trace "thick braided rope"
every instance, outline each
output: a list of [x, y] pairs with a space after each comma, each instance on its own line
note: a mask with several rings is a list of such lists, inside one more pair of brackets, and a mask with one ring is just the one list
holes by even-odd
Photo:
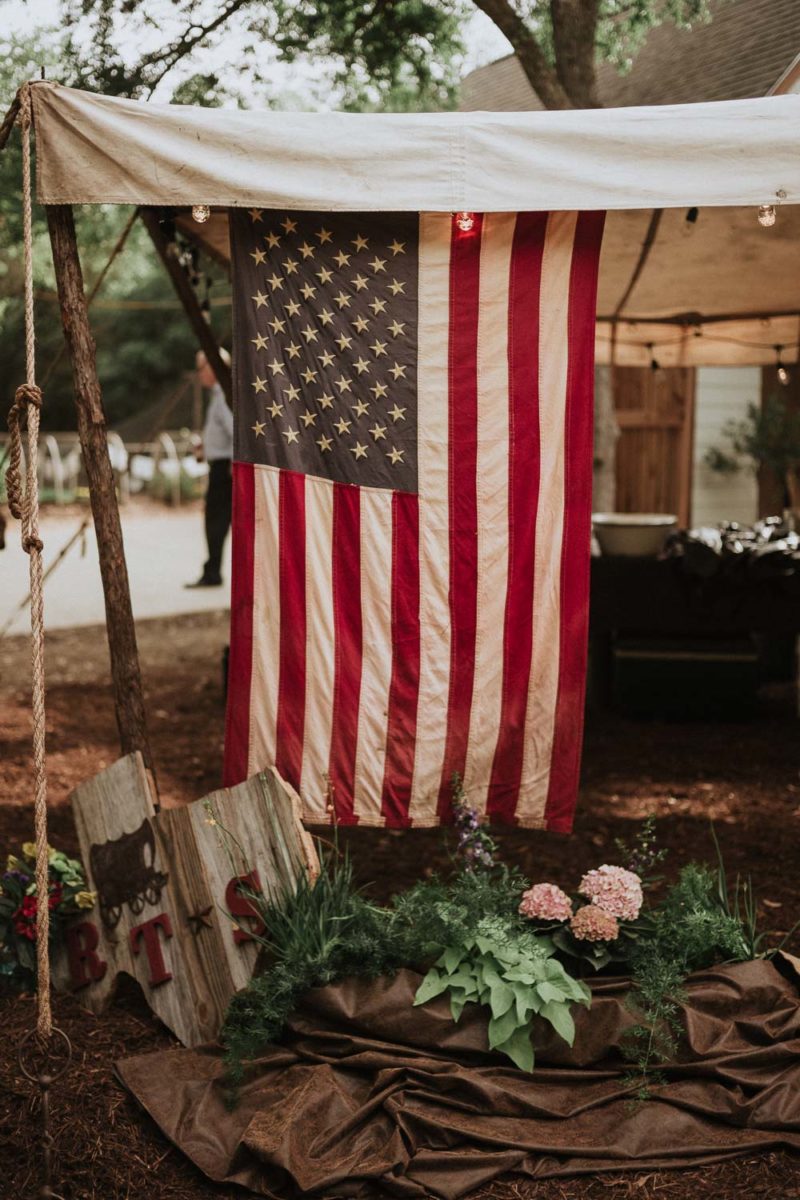
[[17, 390], [13, 411], [18, 435], [23, 412], [27, 409], [27, 471], [24, 497], [18, 497], [22, 528], [22, 547], [29, 554], [31, 606], [32, 691], [34, 782], [34, 817], [35, 823], [37, 906], [36, 944], [37, 958], [37, 1034], [41, 1040], [49, 1039], [52, 1031], [52, 1016], [50, 1002], [49, 923], [49, 887], [47, 821], [47, 784], [45, 746], [45, 696], [42, 545], [39, 533], [38, 470], [38, 442], [41, 402], [41, 394], [35, 383], [35, 349], [32, 238], [31, 132], [32, 112], [30, 87], [22, 88], [20, 114], [23, 154], [23, 238], [24, 246], [26, 383]]

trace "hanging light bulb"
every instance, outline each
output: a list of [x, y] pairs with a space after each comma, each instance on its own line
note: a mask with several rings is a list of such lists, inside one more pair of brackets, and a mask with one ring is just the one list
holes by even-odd
[[688, 208], [682, 228], [683, 235], [689, 237], [694, 232], [699, 216], [699, 208], [695, 206]]
[[475, 214], [471, 212], [457, 212], [455, 215], [455, 221], [458, 228], [463, 232], [468, 232], [473, 229], [475, 222]]
[[790, 372], [782, 362], [781, 356], [783, 347], [779, 345], [775, 347], [777, 363], [777, 378], [781, 385], [786, 386], [790, 383]]
[[211, 213], [210, 206], [203, 204], [193, 205], [191, 214], [194, 221], [201, 224], [206, 222], [209, 220]]
[[776, 219], [776, 206], [772, 204], [763, 204], [758, 207], [758, 220], [760, 225], [764, 227], [771, 227], [775, 225]]
[[647, 349], [651, 356], [650, 367], [651, 371], [656, 372], [660, 370], [660, 365], [655, 356], [655, 348], [653, 343], [647, 343]]

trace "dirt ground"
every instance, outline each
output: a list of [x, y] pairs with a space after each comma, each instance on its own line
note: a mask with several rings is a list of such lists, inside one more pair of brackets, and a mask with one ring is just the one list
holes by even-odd
[[[506, 861], [517, 863], [529, 877], [552, 880], [571, 890], [583, 869], [614, 859], [614, 838], [630, 838], [642, 816], [657, 815], [660, 843], [670, 849], [665, 872], [672, 877], [687, 860], [713, 857], [710, 823], [713, 819], [730, 874], [750, 874], [757, 885], [762, 926], [778, 937], [800, 916], [800, 741], [792, 688], [775, 684], [763, 691], [759, 718], [746, 724], [686, 725], [628, 721], [606, 715], [591, 717], [587, 728], [581, 794], [574, 834], [569, 838], [537, 831], [510, 831], [497, 837]], [[74, 1040], [78, 1064], [54, 1089], [53, 1103], [58, 1163], [57, 1188], [67, 1200], [184, 1200], [234, 1196], [231, 1191], [213, 1187], [181, 1157], [113, 1080], [113, 1060], [170, 1044], [170, 1037], [131, 990], [101, 1019], [88, 1016], [71, 998], [57, 1000], [57, 1019]], [[222, 654], [227, 635], [227, 613], [208, 613], [140, 622], [139, 637], [161, 801], [173, 805], [197, 798], [219, 785], [223, 735]], [[67, 850], [78, 850], [67, 797], [74, 786], [114, 760], [118, 753], [104, 630], [91, 628], [54, 631], [48, 637], [48, 757], [51, 811], [49, 840]], [[480, 1194], [498, 1200], [593, 1200], [597, 1197], [684, 1200], [713, 1196], [720, 1200], [763, 1195], [800, 1198], [800, 1160], [769, 1154], [693, 1171], [527, 1184], [509, 1179]], [[32, 838], [28, 643], [23, 637], [0, 641], [0, 853]], [[16, 1076], [16, 1045], [34, 1019], [30, 997], [0, 1001], [0, 1196], [30, 1195], [35, 1186], [36, 1142], [29, 1087]], [[378, 900], [447, 864], [448, 848], [440, 831], [393, 832], [355, 829], [343, 832], [360, 878]], [[788, 947], [800, 954], [800, 938]]]

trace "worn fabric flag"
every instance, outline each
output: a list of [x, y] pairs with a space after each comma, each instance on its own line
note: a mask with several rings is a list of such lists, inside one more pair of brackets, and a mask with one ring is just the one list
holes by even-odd
[[588, 603], [595, 298], [603, 213], [317, 213], [231, 210], [230, 219], [234, 289], [235, 436], [232, 622], [225, 779], [230, 785], [271, 764], [300, 792], [308, 821], [423, 826], [449, 821], [454, 776], [462, 778], [469, 801], [492, 821], [569, 831], [575, 806], [582, 734]]

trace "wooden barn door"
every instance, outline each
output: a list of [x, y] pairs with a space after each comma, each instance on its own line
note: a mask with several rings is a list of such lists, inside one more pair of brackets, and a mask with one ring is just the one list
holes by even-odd
[[667, 368], [658, 370], [616, 367], [613, 376], [615, 413], [620, 432], [616, 450], [616, 510], [622, 512], [653, 512], [676, 513], [682, 526], [689, 525], [691, 514], [691, 496], [695, 373], [693, 368]]

